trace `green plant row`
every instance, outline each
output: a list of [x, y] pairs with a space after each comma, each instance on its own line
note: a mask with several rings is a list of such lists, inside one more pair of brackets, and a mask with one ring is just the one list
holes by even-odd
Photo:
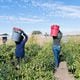
[[64, 58], [67, 62], [68, 64], [68, 68], [70, 72], [74, 74], [74, 78], [75, 76], [76, 80], [80, 80], [80, 43], [71, 41], [68, 42], [64, 44], [63, 42], [62, 47], [63, 45], [62, 50], [62, 51]]
[[46, 45], [42, 47], [35, 43], [31, 43], [33, 44], [27, 44], [25, 47], [25, 54], [26, 52], [25, 56], [25, 60], [23, 59], [20, 64], [20, 68], [18, 71], [16, 68], [16, 59], [14, 55], [15, 55], [15, 45], [12, 46], [8, 45], [1, 45], [0, 48], [0, 80], [54, 80], [53, 69], [53, 64], [52, 66], [53, 62], [53, 57], [51, 48], [51, 44], [46, 44]]

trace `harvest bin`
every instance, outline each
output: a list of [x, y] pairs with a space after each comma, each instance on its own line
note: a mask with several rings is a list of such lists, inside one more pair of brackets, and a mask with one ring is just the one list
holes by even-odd
[[21, 32], [22, 34], [21, 29], [17, 28], [13, 28], [12, 37], [12, 38], [14, 41], [19, 42], [20, 40], [21, 34]]
[[55, 36], [55, 38], [58, 34], [59, 30], [59, 26], [57, 25], [52, 25], [51, 27], [51, 31], [50, 35], [53, 36]]

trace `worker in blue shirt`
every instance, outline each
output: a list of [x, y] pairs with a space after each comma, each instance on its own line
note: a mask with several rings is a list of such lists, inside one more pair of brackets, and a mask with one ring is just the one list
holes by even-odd
[[25, 54], [25, 50], [24, 49], [26, 41], [27, 43], [28, 37], [24, 31], [22, 31], [22, 34], [20, 38], [20, 41], [18, 42], [15, 41], [16, 44], [15, 55], [19, 66], [20, 62], [20, 61], [23, 57], [24, 59]]

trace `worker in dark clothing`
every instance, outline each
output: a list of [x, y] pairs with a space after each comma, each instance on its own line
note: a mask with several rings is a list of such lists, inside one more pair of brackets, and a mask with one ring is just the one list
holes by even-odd
[[54, 55], [55, 67], [55, 71], [59, 66], [60, 59], [59, 58], [61, 57], [59, 57], [61, 49], [61, 45], [60, 44], [62, 36], [62, 34], [60, 30], [59, 30], [58, 34], [55, 38], [55, 36], [53, 36], [53, 51]]
[[20, 61], [23, 57], [24, 59], [25, 54], [25, 50], [24, 49], [26, 41], [27, 43], [28, 37], [24, 32], [23, 30], [22, 32], [22, 36], [21, 34], [20, 41], [19, 42], [15, 42], [16, 44], [15, 55], [17, 59], [18, 64], [20, 64]]

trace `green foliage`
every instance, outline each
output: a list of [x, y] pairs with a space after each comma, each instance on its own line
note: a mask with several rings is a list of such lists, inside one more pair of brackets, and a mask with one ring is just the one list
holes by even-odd
[[34, 43], [32, 44], [28, 44], [25, 49], [26, 52], [28, 56], [32, 57], [36, 56], [41, 49], [42, 48], [38, 45]]
[[[25, 59], [22, 59], [21, 63], [20, 64], [20, 69], [18, 70], [16, 70], [16, 66], [17, 62], [15, 57], [14, 55], [15, 49], [15, 45], [5, 45], [5, 44], [0, 46], [0, 80], [55, 80], [54, 77], [53, 71], [54, 69], [54, 64], [53, 66], [54, 61], [52, 52], [52, 48], [51, 43], [47, 43], [43, 46], [41, 46], [37, 44], [35, 39], [34, 36], [32, 36], [28, 43], [25, 47]], [[62, 43], [61, 46], [62, 44], [62, 51], [63, 59], [67, 61], [68, 65], [68, 67], [69, 71], [73, 73], [76, 79], [76, 80], [80, 80], [80, 43], [71, 41], [70, 41], [66, 43]]]
[[20, 64], [20, 69], [18, 70], [16, 70], [16, 66], [17, 62], [14, 56], [14, 54], [15, 46], [13, 45], [14, 46], [5, 45], [1, 45], [0, 48], [0, 80], [54, 80], [53, 71], [53, 67], [52, 65], [53, 61], [53, 57], [52, 53], [51, 46], [50, 44], [46, 44], [44, 47], [40, 47], [38, 44], [34, 43], [30, 44], [30, 43], [26, 45], [25, 48], [25, 53], [27, 54], [25, 54], [27, 62], [26, 63], [24, 59], [23, 58]]
[[62, 46], [62, 51], [66, 61], [67, 61], [68, 65], [68, 68], [70, 72], [72, 72], [77, 80], [80, 79], [80, 43], [71, 41], [68, 42], [64, 44], [62, 44], [63, 48]]

